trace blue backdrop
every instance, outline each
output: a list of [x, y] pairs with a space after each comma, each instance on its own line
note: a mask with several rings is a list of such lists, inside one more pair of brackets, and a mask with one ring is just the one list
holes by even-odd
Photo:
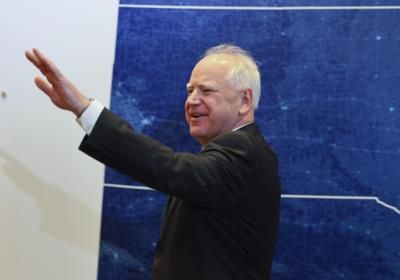
[[[395, 1], [318, 1], [318, 5], [329, 5], [319, 9], [312, 0], [296, 1], [231, 1], [201, 0], [169, 1], [169, 8], [160, 0], [137, 1], [121, 0], [119, 15], [111, 105], [111, 109], [130, 122], [134, 127], [179, 151], [197, 152], [200, 147], [189, 136], [185, 122], [183, 106], [186, 95], [186, 85], [193, 66], [207, 48], [222, 43], [234, 43], [250, 51], [259, 62], [262, 75], [262, 96], [256, 118], [265, 136], [279, 155], [283, 193], [280, 233], [271, 279], [400, 279], [400, 191], [398, 187], [400, 176], [400, 99], [398, 91], [400, 87], [400, 6], [383, 9], [381, 5], [396, 5]], [[110, 169], [106, 168], [99, 269], [99, 279], [150, 279], [152, 260], [158, 235], [165, 197], [154, 191], [142, 189], [138, 183]], [[187, 5], [210, 5], [205, 9]], [[346, 9], [341, 5], [362, 5]], [[242, 7], [232, 9], [233, 3]], [[156, 6], [139, 6], [149, 4]]]

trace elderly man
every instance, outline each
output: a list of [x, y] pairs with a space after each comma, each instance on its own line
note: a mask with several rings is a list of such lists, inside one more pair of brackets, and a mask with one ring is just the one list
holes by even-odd
[[219, 45], [208, 50], [194, 68], [187, 86], [188, 95], [185, 105], [185, 115], [191, 134], [203, 147], [199, 154], [178, 153], [153, 139], [137, 132], [127, 123], [106, 109], [97, 101], [86, 97], [62, 75], [55, 65], [36, 49], [26, 52], [26, 56], [46, 77], [47, 81], [39, 77], [35, 78], [36, 85], [47, 94], [56, 106], [74, 113], [86, 134], [80, 146], [81, 150], [94, 158], [150, 187], [169, 195], [161, 230], [161, 234], [154, 262], [153, 280], [243, 280], [247, 279], [264, 280], [269, 278], [279, 222], [280, 196], [280, 186], [277, 168], [277, 160], [254, 121], [254, 112], [260, 99], [260, 75], [256, 64], [250, 55], [238, 47], [230, 45]]

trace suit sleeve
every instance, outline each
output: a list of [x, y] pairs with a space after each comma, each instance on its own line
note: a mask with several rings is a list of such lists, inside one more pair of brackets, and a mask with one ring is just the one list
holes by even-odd
[[218, 137], [206, 146], [201, 153], [197, 155], [188, 153], [176, 153], [168, 147], [149, 137], [137, 132], [124, 121], [108, 110], [104, 109], [90, 136], [85, 136], [79, 148], [88, 155], [150, 187], [181, 199], [221, 207], [230, 207], [239, 197], [245, 178], [244, 174], [250, 167], [249, 154], [242, 148], [248, 145], [245, 138], [238, 133], [231, 133]]

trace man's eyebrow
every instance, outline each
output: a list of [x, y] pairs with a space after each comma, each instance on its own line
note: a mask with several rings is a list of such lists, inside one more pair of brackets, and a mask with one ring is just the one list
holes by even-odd
[[219, 88], [218, 87], [215, 83], [209, 82], [201, 84], [197, 85], [202, 89], [211, 89], [215, 90]]

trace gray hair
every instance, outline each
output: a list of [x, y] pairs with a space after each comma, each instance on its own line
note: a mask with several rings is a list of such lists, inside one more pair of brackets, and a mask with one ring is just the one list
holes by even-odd
[[261, 92], [260, 73], [256, 62], [250, 54], [245, 50], [237, 46], [229, 44], [222, 44], [209, 48], [204, 54], [203, 58], [211, 55], [218, 54], [225, 54], [234, 56], [238, 58], [235, 66], [228, 75], [228, 79], [230, 79], [234, 86], [239, 90], [248, 88], [252, 90], [253, 94], [253, 105], [254, 109], [258, 108]]

